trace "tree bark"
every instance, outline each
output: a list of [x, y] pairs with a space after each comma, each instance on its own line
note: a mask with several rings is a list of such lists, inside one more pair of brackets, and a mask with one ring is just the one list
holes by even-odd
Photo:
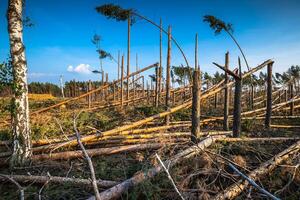
[[[171, 62], [171, 26], [169, 26], [168, 31], [168, 45], [167, 58], [167, 62], [166, 79], [166, 101], [165, 105], [167, 110], [169, 109], [170, 95], [170, 78]], [[165, 118], [165, 122], [167, 126], [168, 125], [170, 121], [170, 117], [168, 114]]]
[[199, 138], [200, 132], [200, 101], [201, 89], [200, 72], [197, 68], [194, 72], [193, 77], [193, 86], [192, 91], [193, 89], [192, 107], [192, 131], [191, 140], [196, 143], [198, 138]]
[[[294, 96], [294, 92], [293, 87], [294, 89], [292, 82], [290, 85], [290, 98], [291, 100]], [[293, 100], [290, 104], [290, 115], [293, 116], [294, 114], [294, 104]]]
[[121, 67], [121, 92], [120, 96], [121, 100], [121, 111], [123, 108], [124, 94], [124, 87], [123, 89], [124, 81], [124, 55], [122, 56]]
[[[223, 129], [224, 131], [228, 131], [229, 129], [229, 124], [228, 120], [229, 112], [229, 108], [230, 104], [229, 99], [229, 88], [227, 87], [225, 87], [224, 92], [224, 114]], [[225, 55], [225, 69], [228, 69], [229, 67], [229, 53], [228, 51]], [[226, 85], [228, 82], [228, 74], [225, 72], [224, 71], [225, 75], [225, 79], [224, 84]]]
[[[88, 96], [88, 108], [91, 108], [91, 102], [92, 98], [91, 100], [92, 97], [90, 93]], [[91, 91], [92, 88], [91, 81], [90, 79], [88, 82], [88, 91]]]
[[[127, 75], [128, 77], [130, 73], [130, 39], [131, 23], [131, 16], [129, 16], [128, 19], [128, 32], [127, 37], [128, 35], [127, 42]], [[129, 82], [129, 77], [127, 79], [127, 99], [128, 101], [130, 97]]]
[[198, 66], [198, 34], [196, 34], [195, 39], [195, 70], [193, 75], [192, 100], [192, 130], [191, 141], [195, 143], [196, 143], [200, 135], [200, 116], [201, 114], [200, 109], [201, 89], [201, 81], [200, 70]]
[[12, 121], [13, 129], [13, 153], [10, 160], [12, 166], [19, 165], [23, 165], [27, 163], [32, 155], [31, 150], [31, 144], [30, 135], [31, 133], [29, 119], [28, 87], [27, 80], [27, 63], [25, 55], [25, 48], [23, 42], [23, 29], [22, 18], [23, 0], [9, 0], [8, 9], [7, 11], [8, 29], [10, 44], [10, 52], [12, 61], [13, 73], [14, 92], [13, 101]]
[[161, 98], [162, 86], [162, 21], [160, 18], [160, 40], [159, 44], [160, 44], [159, 50], [160, 54], [159, 59], [159, 71], [158, 75], [159, 73], [158, 79], [159, 77], [158, 82], [158, 105]]
[[266, 108], [265, 123], [265, 127], [266, 129], [270, 129], [271, 120], [272, 110], [272, 69], [273, 63], [269, 63], [267, 67], [267, 103]]
[[234, 108], [233, 125], [233, 136], [235, 137], [239, 137], [241, 132], [241, 101], [242, 83], [241, 71], [240, 58], [239, 61], [239, 72], [240, 80], [239, 78], [235, 78], [235, 87], [234, 104]]

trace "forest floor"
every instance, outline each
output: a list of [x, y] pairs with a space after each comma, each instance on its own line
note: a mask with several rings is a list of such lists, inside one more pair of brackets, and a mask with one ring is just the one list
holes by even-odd
[[[186, 199], [210, 199], [217, 194], [235, 182], [241, 179], [224, 161], [229, 159], [239, 166], [240, 170], [246, 174], [253, 170], [296, 141], [267, 141], [263, 142], [216, 142], [201, 154], [180, 162], [169, 170], [178, 188]], [[155, 152], [164, 160], [169, 158], [192, 145], [191, 141], [187, 140], [171, 146], [165, 146], [157, 150], [146, 150], [135, 152], [127, 152], [110, 155], [92, 157], [96, 178], [120, 182], [131, 177], [140, 170], [144, 171], [158, 164], [155, 156]], [[135, 121], [162, 112], [164, 107], [155, 108], [151, 106], [143, 106], [133, 107], [129, 106], [125, 112], [114, 108], [104, 109], [91, 112], [82, 112], [76, 122], [81, 135], [91, 134], [92, 128], [103, 131]], [[46, 175], [77, 178], [90, 178], [90, 171], [84, 157], [66, 160], [48, 160], [32, 162], [29, 166], [11, 169], [5, 165], [0, 168], [0, 174]], [[268, 175], [258, 181], [265, 189], [283, 199], [296, 200], [300, 199], [300, 171], [299, 167], [300, 159], [300, 154], [297, 154]], [[32, 139], [61, 138], [74, 134], [73, 123], [74, 111], [77, 105], [73, 104], [72, 106], [51, 112], [43, 113], [31, 118]], [[159, 175], [138, 185], [123, 195], [121, 199], [180, 199], [165, 173], [161, 171]], [[71, 184], [54, 184], [50, 182], [42, 189], [42, 199], [85, 199], [93, 195], [93, 188], [78, 186]], [[263, 131], [263, 120], [242, 120], [242, 137], [299, 137], [299, 129], [273, 129], [269, 131]], [[15, 185], [11, 184], [7, 181], [0, 181], [0, 199], [18, 199], [19, 195], [18, 190]], [[29, 183], [19, 183], [24, 187], [26, 199], [38, 199], [40, 190], [44, 184]], [[248, 187], [237, 199], [266, 199], [268, 198], [252, 187]], [[191, 109], [186, 109], [173, 114], [170, 121], [191, 121]], [[35, 100], [30, 105], [33, 110], [42, 106], [54, 104], [55, 99], [45, 100]], [[299, 119], [281, 119], [272, 121], [273, 124], [279, 124], [300, 125]], [[215, 122], [203, 126], [202, 131], [217, 130], [222, 130], [222, 122]], [[10, 127], [1, 126], [0, 131], [1, 141], [10, 139]], [[168, 132], [182, 131], [190, 132], [190, 127], [183, 128], [170, 128]], [[204, 112], [222, 116], [222, 110], [213, 113], [208, 106]], [[7, 151], [7, 147], [2, 146], [1, 151]], [[3, 114], [0, 118], [5, 119], [7, 115]], [[96, 146], [100, 148], [105, 146]]]

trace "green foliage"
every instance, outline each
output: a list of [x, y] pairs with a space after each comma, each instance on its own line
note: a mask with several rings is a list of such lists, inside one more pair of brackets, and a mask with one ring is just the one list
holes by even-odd
[[162, 112], [162, 108], [158, 107], [160, 108], [158, 108], [151, 106], [140, 106], [142, 107], [137, 107], [135, 110], [135, 111], [137, 114], [141, 114], [147, 117], [150, 116], [157, 114], [161, 112]]
[[12, 69], [11, 62], [9, 59], [7, 62], [4, 62], [0, 64], [0, 94], [6, 90], [11, 90], [13, 79]]
[[132, 16], [133, 10], [134, 9], [125, 9], [119, 6], [120, 5], [108, 4], [104, 4], [104, 5], [96, 7], [96, 11], [101, 14], [105, 16], [109, 19], [114, 19], [117, 21], [124, 21], [128, 19], [130, 16], [131, 22], [131, 26], [134, 22], [135, 24], [136, 19]]
[[190, 78], [191, 78], [190, 75], [191, 74], [193, 73], [194, 69], [190, 67], [186, 67], [182, 65], [180, 66], [172, 66], [171, 73], [171, 77], [173, 82], [177, 82], [179, 85], [183, 84], [185, 80], [187, 80], [191, 81]]
[[38, 94], [51, 94], [55, 96], [61, 96], [61, 92], [60, 88], [56, 85], [51, 83], [45, 82], [47, 83], [36, 82], [32, 82], [28, 85], [28, 89], [29, 93]]
[[214, 16], [210, 15], [206, 15], [203, 17], [203, 21], [209, 23], [210, 28], [214, 30], [216, 35], [221, 33], [223, 29], [224, 30], [227, 32], [232, 33], [233, 31], [233, 29], [232, 24], [228, 23], [226, 23], [223, 21], [219, 19]]

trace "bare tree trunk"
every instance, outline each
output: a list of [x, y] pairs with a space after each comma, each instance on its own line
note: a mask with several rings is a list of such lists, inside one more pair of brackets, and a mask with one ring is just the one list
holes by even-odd
[[214, 107], [216, 110], [217, 106], [218, 94], [219, 93], [215, 93], [214, 98]]
[[[228, 131], [229, 129], [229, 124], [228, 120], [229, 112], [229, 104], [230, 106], [229, 97], [229, 89], [227, 86], [224, 90], [224, 114], [223, 129], [224, 131]], [[225, 69], [228, 69], [229, 67], [229, 52], [227, 52], [225, 56]], [[225, 75], [225, 80], [224, 84], [226, 85], [228, 82], [228, 74], [225, 72], [224, 71]]]
[[133, 106], [135, 104], [135, 100], [134, 100], [136, 95], [135, 86], [135, 78], [136, 77], [132, 76], [132, 82], [133, 96]]
[[116, 91], [115, 93], [116, 88], [116, 84], [113, 84], [113, 101], [116, 101]]
[[149, 106], [150, 98], [150, 93], [148, 80], [146, 84], [147, 86], [147, 103]]
[[[106, 88], [105, 91], [105, 95], [104, 98], [105, 96], [105, 101], [107, 101], [108, 92], [108, 88]], [[108, 73], [106, 73], [105, 85], [108, 85]]]
[[288, 99], [287, 90], [285, 89], [284, 91], [285, 95], [284, 93], [285, 97], [285, 102], [289, 100]]
[[64, 91], [64, 89], [63, 78], [61, 74], [60, 79], [60, 84], [62, 96], [63, 100], [65, 98]]
[[[294, 88], [293, 90], [294, 86], [293, 88], [293, 83], [291, 83], [290, 86], [290, 98], [291, 100], [294, 96]], [[290, 115], [293, 116], [294, 114], [294, 104], [293, 100], [290, 104]]]
[[29, 119], [28, 87], [27, 80], [27, 64], [25, 54], [25, 48], [23, 42], [23, 29], [22, 18], [23, 0], [9, 0], [8, 8], [7, 12], [8, 28], [9, 37], [10, 41], [10, 52], [12, 61], [13, 73], [14, 90], [13, 105], [12, 120], [13, 130], [13, 153], [10, 160], [11, 166], [20, 165], [25, 165], [30, 158], [32, 154], [31, 149], [31, 144], [30, 135], [31, 133]]
[[158, 103], [159, 103], [158, 99], [158, 95], [159, 91], [158, 93], [159, 86], [158, 88], [159, 80], [158, 82], [159, 76], [159, 67], [158, 65], [155, 69], [155, 75], [156, 79], [155, 86], [155, 107], [158, 107]]
[[118, 81], [120, 78], [120, 51], [118, 51], [118, 62], [117, 60], [118, 64], [117, 62], [118, 68]]
[[162, 21], [160, 18], [160, 55], [159, 60], [160, 58], [159, 63], [159, 71], [158, 75], [159, 73], [158, 79], [159, 77], [158, 82], [158, 105], [159, 103], [160, 98], [161, 100], [162, 84]]
[[201, 115], [200, 109], [201, 89], [201, 81], [200, 70], [198, 66], [198, 34], [196, 34], [195, 39], [195, 70], [193, 76], [193, 81], [192, 96], [193, 94], [192, 101], [192, 130], [191, 141], [195, 143], [196, 143], [198, 139], [200, 136], [200, 113]]
[[235, 87], [234, 104], [234, 108], [233, 125], [233, 136], [235, 137], [239, 137], [241, 132], [241, 101], [242, 83], [241, 69], [240, 58], [239, 61], [239, 75], [240, 79], [236, 78], [235, 79]]
[[[128, 33], [127, 37], [128, 35], [127, 42], [127, 75], [128, 77], [130, 73], [130, 38], [131, 22], [131, 18], [129, 15], [128, 20]], [[129, 82], [129, 77], [127, 79], [127, 99], [128, 101], [130, 97]]]
[[[169, 109], [170, 93], [170, 76], [171, 60], [171, 26], [169, 26], [168, 31], [168, 45], [167, 58], [167, 62], [166, 79], [166, 103], [165, 103], [167, 111]], [[168, 125], [170, 121], [170, 117], [168, 114], [165, 118], [165, 122], [167, 126]]]
[[273, 63], [269, 63], [267, 67], [267, 103], [266, 108], [265, 123], [265, 127], [266, 129], [270, 129], [271, 120], [272, 110], [272, 69]]
[[[91, 100], [92, 97], [90, 93], [88, 96], [88, 108], [92, 107], [91, 106], [91, 102], [92, 98]], [[88, 91], [91, 91], [92, 89], [91, 80], [89, 80], [88, 85]]]
[[124, 104], [123, 106], [124, 96], [124, 91], [123, 87], [124, 83], [124, 55], [122, 56], [121, 67], [121, 96], [120, 94], [121, 98], [121, 109], [122, 111]]

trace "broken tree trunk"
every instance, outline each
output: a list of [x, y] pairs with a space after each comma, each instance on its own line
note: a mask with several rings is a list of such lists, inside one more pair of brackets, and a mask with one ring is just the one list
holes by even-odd
[[[164, 144], [162, 143], [155, 143], [151, 144], [140, 144], [123, 146], [115, 147], [104, 148], [90, 149], [86, 150], [87, 154], [92, 157], [93, 156], [105, 155], [109, 155], [118, 153], [125, 152], [139, 151], [147, 149], [157, 149], [164, 146]], [[81, 150], [78, 150], [74, 151], [68, 151], [56, 153], [48, 154], [42, 154], [34, 155], [32, 158], [33, 161], [46, 160], [70, 159], [74, 158], [83, 157], [83, 154]]]
[[[141, 171], [137, 172], [134, 176], [111, 188], [100, 193], [101, 200], [105, 200], [116, 199], [122, 195], [122, 194], [132, 187], [148, 179], [152, 178], [163, 170], [162, 165], [158, 165], [154, 167], [146, 171], [147, 172]], [[164, 164], [170, 168], [180, 161], [191, 157], [198, 153], [202, 152], [203, 150], [204, 149], [211, 145], [218, 138], [223, 137], [225, 136], [214, 136], [212, 137], [208, 137], [194, 146], [190, 147], [183, 151], [175, 155], [175, 156], [168, 160], [164, 161]], [[94, 195], [87, 200], [93, 200], [95, 199]]]
[[[293, 85], [291, 82], [290, 87], [290, 99], [293, 99], [294, 95]], [[293, 116], [294, 114], [294, 102], [291, 102], [290, 105], [290, 115]]]
[[121, 92], [120, 96], [121, 100], [121, 110], [123, 109], [124, 103], [124, 85], [123, 87], [124, 83], [124, 55], [122, 55], [121, 68]]
[[[223, 129], [224, 131], [228, 131], [229, 129], [229, 124], [228, 120], [229, 112], [229, 108], [230, 104], [229, 99], [229, 87], [227, 86], [224, 89], [224, 112]], [[228, 51], [225, 55], [225, 69], [227, 69], [228, 71], [229, 65], [229, 53]], [[224, 83], [226, 86], [228, 82], [228, 75], [225, 71], [225, 79]]]
[[[141, 120], [132, 123], [132, 124], [119, 127], [116, 128], [108, 131], [102, 132], [108, 135], [113, 134], [117, 132], [119, 132], [130, 129], [130, 128], [134, 128], [152, 121], [159, 118], [162, 118], [170, 114], [178, 111], [179, 110], [190, 107], [192, 103], [191, 100], [189, 100], [178, 106], [169, 109], [169, 110]], [[209, 89], [202, 94], [204, 95], [201, 95], [201, 100], [202, 100], [209, 97], [217, 92], [223, 90], [227, 85], [228, 87], [233, 85], [233, 82], [229, 82], [226, 86], [221, 86], [221, 82], [222, 84], [224, 82], [222, 80], [213, 90]], [[271, 62], [273, 62], [272, 60], [268, 60], [263, 63], [252, 69], [244, 74], [243, 74], [242, 78], [244, 78], [261, 69]], [[59, 144], [54, 148], [56, 149], [60, 148], [64, 146], [74, 146], [78, 143], [77, 142], [76, 140], [70, 140], [72, 141], [65, 142], [61, 144]], [[85, 142], [93, 139], [99, 137], [95, 135], [90, 135], [88, 136], [82, 137], [82, 141]]]
[[[248, 176], [250, 178], [255, 181], [263, 177], [272, 171], [279, 165], [296, 153], [299, 152], [300, 148], [300, 141], [298, 141], [298, 142], [292, 145], [288, 148], [276, 155], [271, 159], [264, 163], [258, 168], [251, 172]], [[217, 195], [214, 199], [215, 200], [233, 199], [237, 197], [242, 191], [248, 187], [249, 183], [249, 182], [245, 180], [241, 180], [236, 183], [232, 185]]]
[[269, 63], [267, 67], [267, 97], [266, 108], [265, 123], [265, 127], [266, 129], [270, 129], [271, 120], [272, 110], [272, 69], [273, 63]]
[[233, 122], [233, 137], [239, 137], [241, 132], [241, 99], [242, 87], [242, 83], [241, 68], [240, 59], [238, 59], [239, 65], [239, 77], [235, 77], [235, 87], [234, 104]]
[[[65, 184], [72, 184], [78, 186], [85, 186], [91, 187], [91, 182], [89, 179], [73, 178], [64, 177], [54, 176], [44, 176], [26, 175], [6, 175], [9, 177], [13, 179], [18, 182], [28, 183], [29, 182], [43, 184], [50, 180], [48, 179], [51, 177], [50, 183], [60, 184], [64, 185]], [[100, 178], [97, 182], [97, 186], [101, 188], [107, 188], [115, 186], [118, 182], [106, 180], [102, 180]], [[6, 178], [0, 176], [0, 181], [5, 181], [8, 179], [4, 179]]]
[[[55, 108], [68, 103], [85, 97], [89, 95], [100, 91], [108, 87], [112, 84], [115, 84], [121, 82], [121, 80], [119, 79], [107, 85], [101, 86], [100, 87], [95, 89], [91, 91], [76, 97], [68, 99], [54, 105], [44, 108], [41, 109], [33, 112], [30, 114], [36, 114], [47, 111], [53, 108]], [[154, 63], [156, 64], [151, 65], [140, 70], [131, 74], [128, 76], [124, 77], [124, 79], [126, 79], [132, 76], [136, 75], [154, 67], [157, 65], [158, 65], [158, 63]]]
[[[170, 109], [169, 108], [170, 100], [170, 80], [171, 56], [171, 26], [169, 26], [168, 31], [168, 42], [167, 59], [166, 76], [166, 103], [165, 101], [166, 110]], [[168, 125], [170, 121], [170, 117], [168, 114], [165, 118], [165, 124]]]
[[198, 52], [197, 54], [198, 46], [198, 36], [196, 33], [196, 37], [195, 39], [196, 43], [195, 48], [195, 68], [193, 76], [193, 82], [192, 95], [193, 93], [192, 102], [192, 128], [191, 133], [192, 131], [191, 140], [192, 142], [196, 143], [198, 140], [200, 133], [200, 103], [201, 87], [200, 70], [198, 66], [198, 58], [197, 60]]

